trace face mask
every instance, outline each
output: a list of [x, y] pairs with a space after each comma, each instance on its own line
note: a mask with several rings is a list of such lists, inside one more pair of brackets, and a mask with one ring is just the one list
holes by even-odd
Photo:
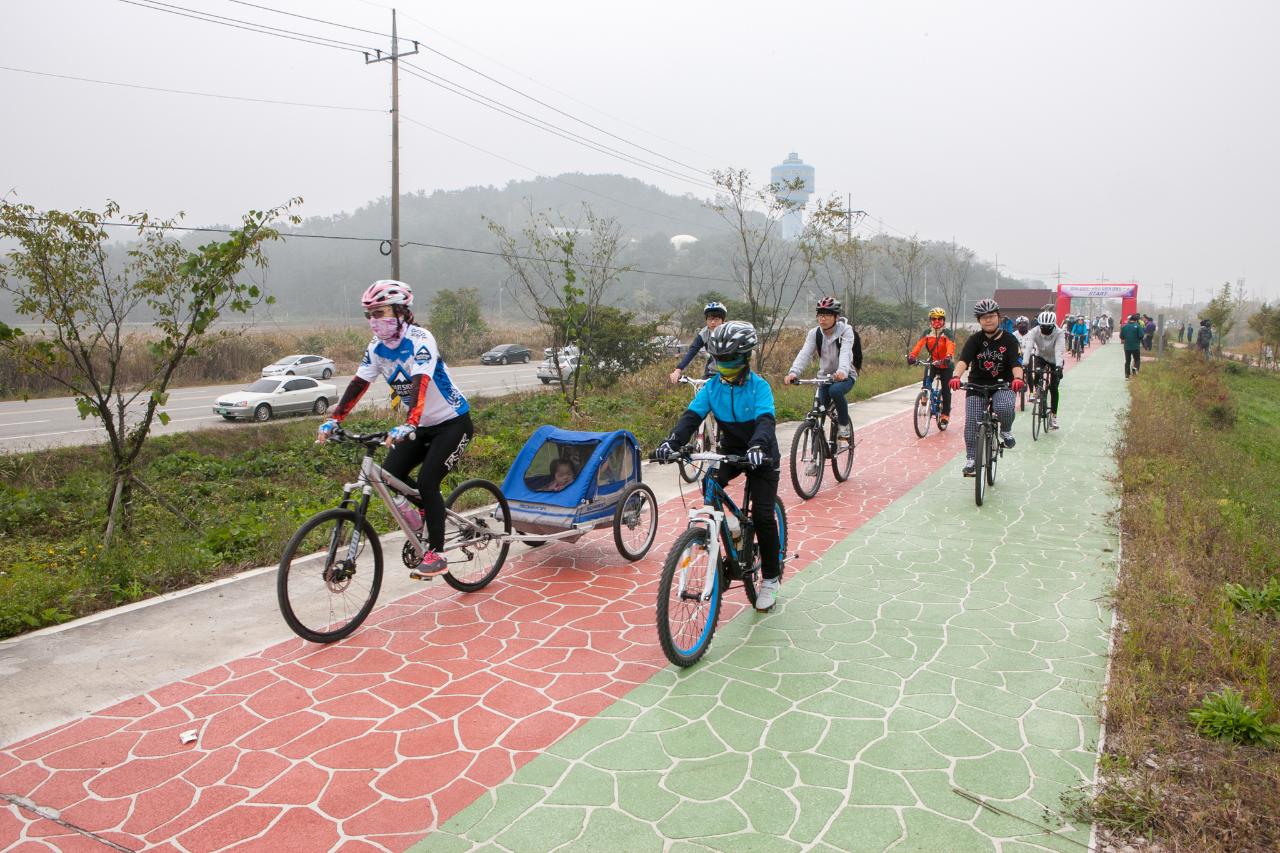
[[368, 321], [371, 330], [375, 337], [384, 342], [390, 342], [400, 338], [400, 320], [395, 317], [388, 317], [386, 318], [372, 318]]
[[1051, 325], [1041, 325], [1039, 328], [1043, 335], [1047, 336], [1052, 334], [1055, 327]]
[[945, 321], [941, 320], [930, 320], [930, 326], [935, 330], [940, 330], [945, 326]]
[[742, 358], [735, 358], [728, 361], [717, 361], [716, 366], [716, 370], [723, 379], [730, 382], [735, 381], [746, 367], [746, 359]]

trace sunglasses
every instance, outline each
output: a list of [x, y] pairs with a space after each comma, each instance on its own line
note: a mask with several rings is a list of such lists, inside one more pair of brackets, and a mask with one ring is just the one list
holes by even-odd
[[388, 307], [384, 307], [365, 311], [363, 316], [367, 319], [393, 318], [395, 314], [394, 308]]

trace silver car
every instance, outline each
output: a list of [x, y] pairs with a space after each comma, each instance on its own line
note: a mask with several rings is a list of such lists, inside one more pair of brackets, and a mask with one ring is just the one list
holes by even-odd
[[270, 365], [263, 368], [260, 374], [264, 377], [289, 376], [310, 376], [326, 380], [335, 374], [335, 364], [333, 360], [322, 356], [306, 354], [288, 355]]
[[228, 420], [243, 418], [264, 422], [277, 415], [295, 413], [309, 413], [321, 416], [328, 410], [330, 403], [337, 399], [337, 388], [333, 384], [317, 382], [309, 377], [286, 377], [260, 379], [244, 389], [224, 395], [215, 402], [213, 411]]

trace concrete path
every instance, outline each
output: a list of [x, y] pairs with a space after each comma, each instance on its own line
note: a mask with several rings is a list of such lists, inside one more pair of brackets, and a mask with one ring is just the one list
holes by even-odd
[[[971, 483], [958, 477], [959, 430], [917, 441], [905, 412], [862, 430], [854, 478], [802, 504], [784, 487], [793, 542], [799, 546], [778, 611], [761, 618], [732, 603], [705, 663], [681, 674], [664, 665], [652, 628], [657, 569], [684, 522], [680, 498], [663, 503], [661, 532], [649, 559], [632, 565], [618, 559], [607, 532], [527, 553], [483, 593], [464, 597], [436, 584], [380, 608], [354, 637], [326, 649], [290, 639], [246, 652], [211, 651], [217, 664], [0, 749], [0, 793], [31, 801], [0, 810], [0, 847], [106, 849], [80, 833], [89, 831], [128, 850], [403, 850], [424, 838], [427, 850], [496, 845], [516, 850], [664, 848], [793, 849], [825, 844], [837, 849], [991, 849], [1080, 848], [1081, 829], [1067, 842], [955, 795], [951, 785], [1031, 821], [1069, 783], [1091, 777], [1096, 724], [1090, 711], [1105, 667], [1105, 614], [1096, 600], [1109, 575], [1105, 513], [1112, 499], [1097, 476], [1122, 396], [1118, 348], [1105, 348], [1075, 367], [1064, 386], [1064, 430], [1033, 446], [1026, 426], [981, 511], [973, 507]], [[1046, 509], [1025, 506], [1032, 483], [1042, 485]], [[178, 735], [192, 728], [199, 738], [185, 746]]]

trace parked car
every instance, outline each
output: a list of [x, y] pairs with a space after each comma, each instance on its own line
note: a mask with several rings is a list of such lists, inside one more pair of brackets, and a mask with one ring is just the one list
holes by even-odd
[[264, 377], [287, 376], [311, 376], [326, 380], [335, 374], [335, 364], [333, 360], [317, 355], [301, 354], [287, 356], [270, 365], [263, 368], [260, 374]]
[[337, 388], [332, 384], [318, 382], [311, 378], [286, 376], [278, 378], [265, 378], [258, 380], [242, 390], [223, 395], [214, 404], [213, 411], [228, 420], [243, 418], [264, 422], [276, 415], [294, 413], [307, 413], [322, 415], [327, 411], [331, 402], [337, 399]]
[[650, 342], [653, 346], [656, 352], [670, 354], [680, 354], [685, 350], [686, 345], [680, 338], [670, 335], [661, 335], [653, 337]]
[[528, 347], [518, 344], [502, 344], [496, 346], [481, 356], [481, 364], [501, 364], [528, 363], [531, 359], [531, 352]]
[[579, 357], [575, 349], [572, 354], [567, 356], [563, 355], [559, 358], [559, 373], [555, 363], [550, 356], [538, 365], [535, 373], [544, 386], [560, 379], [569, 380], [577, 369], [579, 365]]

